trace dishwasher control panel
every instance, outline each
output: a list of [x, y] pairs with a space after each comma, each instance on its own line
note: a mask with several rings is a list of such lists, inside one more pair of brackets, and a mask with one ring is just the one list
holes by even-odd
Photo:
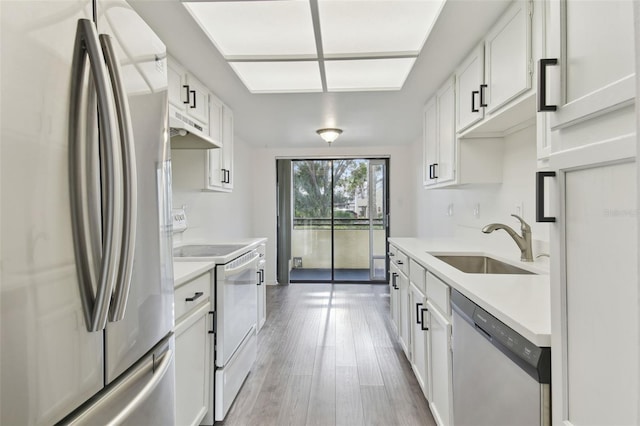
[[459, 314], [474, 327], [502, 352], [541, 383], [550, 383], [551, 368], [550, 347], [539, 347], [512, 329], [453, 288], [451, 294], [451, 303], [453, 310]]

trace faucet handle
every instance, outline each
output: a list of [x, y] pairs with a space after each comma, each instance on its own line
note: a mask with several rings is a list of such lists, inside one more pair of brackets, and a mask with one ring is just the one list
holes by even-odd
[[524, 232], [530, 232], [531, 230], [530, 225], [524, 221], [524, 219], [518, 215], [514, 214], [512, 214], [510, 215], [518, 219], [521, 223], [521, 230]]

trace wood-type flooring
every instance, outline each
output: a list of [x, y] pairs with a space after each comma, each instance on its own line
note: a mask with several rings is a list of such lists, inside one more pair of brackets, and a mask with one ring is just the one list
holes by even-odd
[[389, 316], [389, 294], [387, 285], [348, 284], [292, 284], [288, 286], [268, 286], [267, 291], [268, 316], [265, 324], [258, 336], [258, 358], [223, 423], [227, 426], [246, 425], [385, 425], [435, 425], [426, 401], [404, 354], [393, 334]]

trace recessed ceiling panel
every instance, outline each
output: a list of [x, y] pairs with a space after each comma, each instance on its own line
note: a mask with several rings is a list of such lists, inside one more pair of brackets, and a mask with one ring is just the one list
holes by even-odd
[[221, 53], [227, 60], [254, 58], [317, 58], [314, 32], [309, 1], [275, 1], [197, 2], [183, 2], [186, 8], [205, 31]]
[[400, 90], [402, 87], [415, 61], [415, 58], [395, 58], [389, 59], [345, 60], [331, 60], [325, 62], [325, 68], [328, 91], [355, 91], [378, 90]]
[[389, 56], [395, 54], [418, 55], [441, 9], [444, 0], [399, 0], [387, 1], [355, 0], [349, 1], [327, 0], [319, 0], [319, 14], [323, 48], [325, 57]]
[[322, 86], [318, 62], [313, 61], [295, 62], [288, 62], [230, 62], [230, 64], [247, 88], [253, 93], [275, 93], [298, 92], [322, 92]]

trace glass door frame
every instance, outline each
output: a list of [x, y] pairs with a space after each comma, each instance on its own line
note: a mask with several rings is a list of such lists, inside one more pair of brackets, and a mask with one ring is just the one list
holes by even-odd
[[[390, 208], [389, 197], [390, 179], [389, 174], [390, 156], [333, 156], [329, 157], [300, 157], [276, 158], [276, 161], [288, 159], [291, 165], [289, 169], [290, 177], [290, 185], [278, 186], [277, 195], [279, 199], [284, 196], [280, 193], [288, 187], [290, 202], [290, 222], [288, 232], [288, 238], [282, 238], [281, 234], [283, 226], [278, 219], [278, 233], [277, 262], [280, 270], [285, 263], [281, 257], [287, 252], [291, 259], [286, 259], [290, 265], [293, 265], [293, 257], [291, 252], [293, 229], [295, 217], [294, 210], [294, 180], [293, 175], [294, 171], [293, 162], [298, 161], [331, 161], [331, 232], [330, 236], [331, 240], [330, 248], [331, 252], [331, 277], [327, 280], [311, 280], [305, 279], [291, 280], [289, 274], [293, 268], [287, 271], [286, 275], [288, 282], [295, 283], [345, 283], [384, 284], [388, 283], [388, 271], [389, 265], [386, 256], [388, 249], [388, 238], [390, 234]], [[385, 270], [380, 279], [373, 279], [374, 273], [373, 269], [374, 263], [373, 238], [373, 226], [374, 218], [371, 212], [372, 200], [368, 196], [369, 222], [369, 280], [354, 280], [336, 279], [335, 252], [335, 216], [334, 191], [335, 187], [334, 176], [334, 161], [341, 160], [368, 160], [368, 195], [371, 193], [371, 165], [383, 165], [384, 169], [383, 222], [385, 234], [384, 239], [383, 263]], [[278, 217], [281, 217], [280, 211], [283, 207], [279, 201], [278, 206]], [[281, 167], [277, 166], [278, 173], [283, 173]], [[282, 271], [278, 271], [278, 277], [283, 276]], [[287, 244], [289, 247], [280, 247]]]

